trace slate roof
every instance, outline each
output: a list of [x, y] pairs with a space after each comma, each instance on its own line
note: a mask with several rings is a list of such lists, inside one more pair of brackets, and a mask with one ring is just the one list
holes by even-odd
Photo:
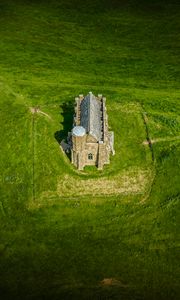
[[80, 105], [80, 125], [84, 127], [86, 129], [86, 133], [90, 134], [97, 139], [97, 141], [103, 140], [102, 139], [102, 120], [101, 122], [102, 115], [101, 106], [102, 104], [100, 100], [96, 99], [96, 97], [90, 92], [82, 101]]

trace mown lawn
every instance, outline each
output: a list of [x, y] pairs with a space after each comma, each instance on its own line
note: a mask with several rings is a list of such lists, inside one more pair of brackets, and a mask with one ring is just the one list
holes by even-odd
[[[178, 262], [178, 234], [180, 178], [179, 172], [180, 158], [180, 128], [179, 55], [180, 9], [178, 1], [159, 0], [150, 2], [131, 0], [124, 1], [112, 0], [41, 1], [1, 0], [0, 7], [0, 81], [1, 177], [0, 221], [0, 298], [4, 300], [9, 299], [133, 299], [179, 299]], [[61, 150], [58, 143], [71, 128], [74, 96], [90, 92], [106, 95], [110, 129], [115, 132], [115, 145], [116, 155], [111, 158], [111, 163], [100, 172], [93, 168], [86, 168], [82, 173], [76, 170]], [[33, 107], [38, 107], [40, 111], [33, 114]], [[151, 148], [147, 143], [147, 138], [152, 140]]]

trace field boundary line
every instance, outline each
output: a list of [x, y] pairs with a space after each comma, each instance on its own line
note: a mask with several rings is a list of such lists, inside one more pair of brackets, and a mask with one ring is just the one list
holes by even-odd
[[151, 153], [153, 163], [155, 159], [153, 146], [152, 143], [150, 136], [148, 125], [148, 119], [147, 114], [146, 112], [142, 112], [142, 116], [145, 127], [146, 135], [147, 145], [148, 143]]
[[7, 216], [6, 215], [2, 201], [0, 201], [0, 208], [3, 216]]
[[35, 117], [33, 113], [32, 116], [32, 197], [34, 202], [35, 198], [35, 140], [34, 142], [35, 136]]

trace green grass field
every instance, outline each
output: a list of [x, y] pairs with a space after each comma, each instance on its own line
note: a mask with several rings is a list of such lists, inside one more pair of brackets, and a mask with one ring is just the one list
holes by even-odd
[[[138, 300], [149, 299], [176, 300], [179, 296], [179, 245], [178, 241], [180, 185], [180, 92], [179, 88], [180, 68], [180, 8], [179, 1], [171, 0], [144, 1], [128, 0], [54, 0], [50, 1], [8, 0], [0, 0], [0, 98], [1, 158], [0, 237], [0, 300], [14, 299], [36, 300], [47, 299]], [[95, 94], [101, 93], [106, 96], [110, 128], [115, 132], [115, 147], [116, 155], [111, 158], [111, 163], [101, 171], [88, 167], [83, 171], [77, 171], [59, 147], [58, 141], [65, 137], [72, 124], [74, 97], [82, 93], [87, 94], [90, 90]], [[39, 107], [39, 113], [33, 113], [33, 107]], [[149, 138], [153, 141], [151, 147], [146, 143]]]

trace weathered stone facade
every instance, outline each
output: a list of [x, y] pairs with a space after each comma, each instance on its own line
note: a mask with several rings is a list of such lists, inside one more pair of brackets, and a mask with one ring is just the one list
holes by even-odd
[[76, 102], [73, 128], [71, 134], [71, 158], [72, 162], [79, 170], [83, 170], [84, 166], [90, 165], [94, 165], [98, 167], [98, 169], [103, 169], [104, 164], [109, 164], [110, 160], [110, 153], [114, 154], [114, 134], [112, 131], [108, 131], [108, 119], [106, 111], [106, 98], [99, 94], [96, 98], [91, 92], [85, 97], [81, 95], [75, 99]]

